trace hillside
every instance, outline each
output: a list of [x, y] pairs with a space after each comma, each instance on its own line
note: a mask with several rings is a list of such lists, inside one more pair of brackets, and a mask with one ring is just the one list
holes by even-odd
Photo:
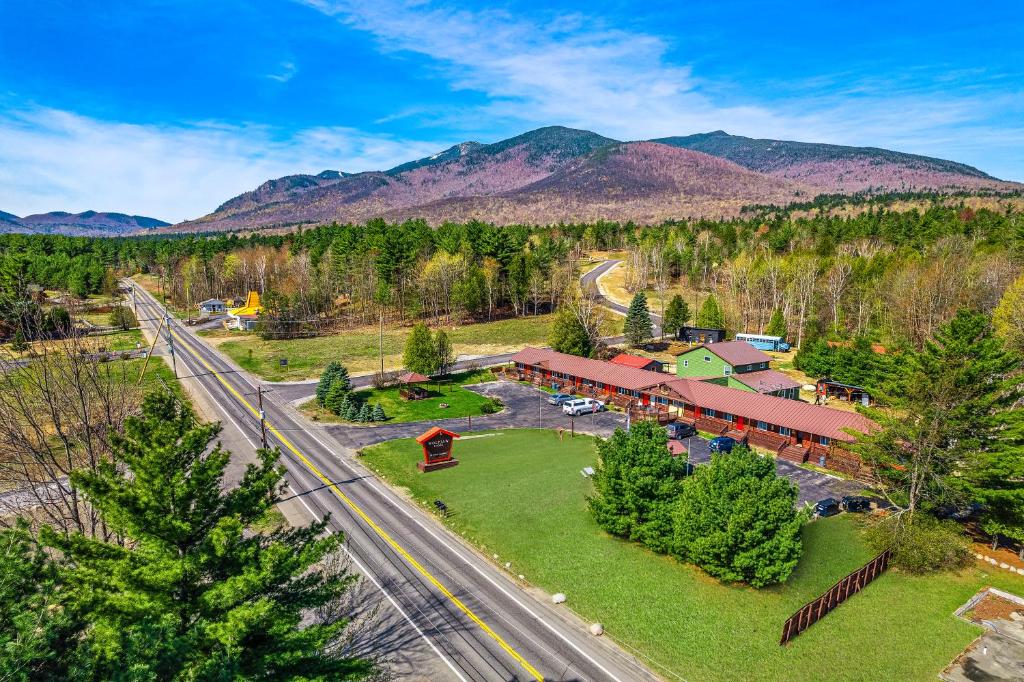
[[821, 193], [852, 193], [866, 190], [943, 189], [1019, 189], [1021, 185], [1003, 182], [965, 164], [879, 149], [744, 138], [720, 132], [642, 142], [620, 142], [592, 132], [561, 127], [546, 127], [495, 143], [463, 142], [429, 157], [408, 162], [387, 170], [350, 174], [334, 171], [278, 178], [231, 199], [208, 216], [174, 226], [163, 231], [212, 231], [281, 228], [330, 222], [361, 222], [378, 217], [389, 219], [423, 218], [433, 223], [474, 218], [502, 224], [517, 222], [540, 224], [569, 220], [627, 220], [656, 223], [669, 218], [736, 216], [742, 206], [754, 203], [784, 204], [808, 200]]
[[906, 190], [983, 189], [1001, 190], [1019, 188], [1015, 183], [1004, 182], [968, 165], [952, 161], [876, 148], [750, 138], [717, 131], [681, 137], [661, 138], [653, 141], [677, 147], [694, 150], [732, 161], [751, 170], [808, 184], [824, 193], [848, 193], [872, 190], [902, 191]]
[[109, 236], [133, 233], [170, 226], [170, 223], [149, 217], [112, 212], [89, 211], [75, 214], [61, 211], [57, 211], [20, 217], [0, 211], [0, 232], [39, 233], [48, 233], [78, 236]]

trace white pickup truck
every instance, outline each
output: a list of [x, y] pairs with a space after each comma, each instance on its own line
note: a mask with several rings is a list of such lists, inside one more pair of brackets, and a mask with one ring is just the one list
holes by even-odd
[[605, 407], [603, 402], [589, 398], [581, 398], [567, 401], [562, 406], [563, 411], [566, 415], [575, 416], [579, 416], [585, 414], [602, 411]]

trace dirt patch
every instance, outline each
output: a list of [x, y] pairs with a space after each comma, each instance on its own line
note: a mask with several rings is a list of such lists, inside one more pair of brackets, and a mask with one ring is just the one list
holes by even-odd
[[972, 552], [995, 559], [997, 563], [1003, 562], [1024, 571], [1024, 561], [1021, 560], [1017, 553], [1007, 548], [991, 549], [991, 544], [975, 543], [972, 546]]
[[983, 621], [1012, 620], [1015, 613], [1020, 617], [1024, 617], [1024, 606], [1006, 599], [994, 594], [989, 593], [984, 596], [975, 606], [972, 610], [964, 615], [974, 622], [980, 623]]

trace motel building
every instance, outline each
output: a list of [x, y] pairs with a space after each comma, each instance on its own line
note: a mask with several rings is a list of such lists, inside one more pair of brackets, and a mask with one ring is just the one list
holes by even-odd
[[728, 436], [774, 452], [778, 457], [797, 463], [810, 462], [850, 474], [858, 474], [862, 468], [858, 457], [842, 447], [855, 439], [847, 430], [868, 432], [875, 424], [862, 415], [748, 390], [740, 390], [719, 384], [559, 353], [552, 350], [528, 347], [512, 356], [516, 378], [563, 391], [600, 399], [628, 410], [634, 418], [656, 418], [662, 422], [678, 420], [692, 424], [702, 431]]

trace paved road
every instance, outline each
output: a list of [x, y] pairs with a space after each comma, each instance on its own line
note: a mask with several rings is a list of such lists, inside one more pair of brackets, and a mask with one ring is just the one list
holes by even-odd
[[[607, 260], [586, 273], [581, 277], [580, 282], [583, 289], [592, 291], [604, 306], [624, 316], [628, 313], [628, 307], [612, 300], [603, 293], [598, 279], [613, 268], [620, 264], [622, 260]], [[657, 338], [661, 336], [661, 317], [652, 311], [650, 316], [653, 324], [652, 337]]]
[[[281, 447], [289, 485], [314, 517], [330, 516], [331, 529], [345, 532], [349, 552], [358, 570], [379, 588], [378, 604], [394, 616], [383, 620], [388, 624], [372, 634], [371, 645], [377, 650], [409, 661], [399, 674], [416, 679], [517, 680], [536, 678], [594, 680], [652, 680], [655, 676], [605, 638], [595, 638], [570, 613], [528, 595], [515, 580], [470, 549], [431, 518], [381, 485], [332, 434], [302, 419], [289, 404], [270, 391], [263, 400], [270, 445]], [[257, 382], [175, 320], [170, 321], [179, 372], [200, 388], [225, 421], [230, 421], [251, 440], [260, 438], [256, 402]], [[151, 331], [162, 314], [155, 300], [140, 288], [139, 301]]]

